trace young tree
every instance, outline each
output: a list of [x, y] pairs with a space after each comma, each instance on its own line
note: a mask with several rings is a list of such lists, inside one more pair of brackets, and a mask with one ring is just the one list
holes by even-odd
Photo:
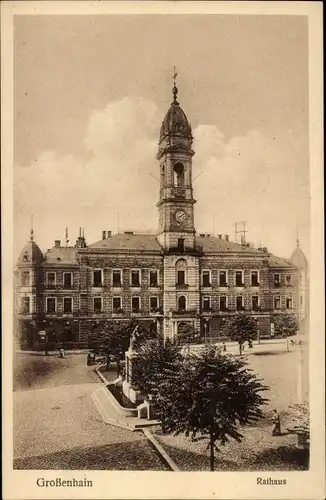
[[215, 347], [206, 346], [199, 355], [190, 357], [179, 365], [179, 370], [163, 379], [160, 386], [157, 401], [162, 417], [162, 424], [166, 430], [172, 432], [176, 435], [182, 433], [194, 440], [204, 439], [208, 441], [208, 447], [210, 451], [210, 468], [213, 472], [215, 465], [215, 451], [219, 451], [217, 443], [223, 445], [228, 442], [230, 438], [240, 442], [243, 436], [239, 431], [239, 427], [257, 420], [263, 417], [262, 407], [267, 400], [262, 397], [260, 393], [267, 389], [252, 371], [247, 369], [245, 362], [241, 359], [221, 354], [220, 350]]
[[196, 328], [191, 324], [185, 323], [184, 328], [178, 334], [176, 341], [179, 345], [186, 344], [188, 347], [188, 356], [190, 353], [190, 344], [193, 344], [199, 341], [200, 335]]
[[170, 342], [169, 340], [164, 341], [162, 337], [147, 340], [139, 346], [137, 360], [134, 366], [133, 375], [133, 379], [135, 384], [147, 397], [151, 396], [155, 400], [158, 396], [159, 389], [164, 379], [170, 377], [172, 373], [174, 374], [178, 371], [183, 359], [179, 346], [175, 343]]
[[112, 356], [117, 364], [117, 371], [121, 373], [121, 366], [120, 362], [125, 352], [129, 348], [131, 336], [136, 326], [139, 325], [139, 331], [136, 342], [136, 346], [139, 346], [148, 339], [156, 337], [156, 324], [147, 322], [140, 322], [130, 321], [126, 322], [110, 321], [98, 321], [94, 326], [92, 331], [88, 338], [89, 346], [97, 352], [105, 354], [107, 357], [107, 368], [108, 370], [110, 356], [111, 358]]
[[242, 354], [244, 345], [246, 341], [250, 342], [257, 338], [258, 327], [256, 320], [248, 314], [240, 313], [242, 314], [236, 314], [230, 321], [228, 327], [228, 336], [233, 340], [238, 342], [240, 355]]
[[299, 329], [299, 324], [297, 319], [294, 314], [279, 314], [273, 316], [274, 331], [277, 336], [284, 337], [292, 336], [297, 334]]

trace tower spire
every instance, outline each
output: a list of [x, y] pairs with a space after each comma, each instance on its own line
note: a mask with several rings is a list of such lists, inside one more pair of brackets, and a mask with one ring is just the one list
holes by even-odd
[[33, 213], [31, 216], [31, 222], [30, 237], [30, 241], [33, 241], [34, 237], [33, 221]]
[[299, 237], [298, 226], [297, 224], [296, 230], [296, 234], [297, 232], [296, 237], [297, 235], [296, 240], [296, 245], [298, 249], [300, 245]]
[[174, 65], [173, 80], [173, 87], [172, 91], [173, 95], [173, 103], [178, 104], [177, 99], [178, 89], [176, 85], [176, 78], [178, 74], [176, 70], [176, 68]]

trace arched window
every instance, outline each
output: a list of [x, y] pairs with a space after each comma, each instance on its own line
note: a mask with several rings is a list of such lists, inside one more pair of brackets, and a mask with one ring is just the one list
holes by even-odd
[[187, 275], [187, 264], [185, 260], [183, 259], [179, 259], [176, 263], [176, 285], [179, 286], [184, 286], [186, 285]]
[[174, 177], [174, 186], [177, 187], [183, 187], [184, 185], [184, 167], [182, 163], [176, 163], [174, 166], [174, 171], [173, 169]]
[[178, 299], [178, 310], [183, 311], [187, 310], [186, 309], [186, 300], [185, 296], [179, 296]]

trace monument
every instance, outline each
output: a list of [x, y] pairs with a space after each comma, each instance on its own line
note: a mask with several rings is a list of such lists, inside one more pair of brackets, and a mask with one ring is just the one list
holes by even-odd
[[133, 331], [131, 336], [129, 348], [125, 355], [125, 378], [122, 384], [122, 389], [125, 396], [132, 402], [136, 404], [143, 403], [144, 397], [140, 390], [139, 391], [135, 385], [133, 377], [134, 369], [136, 365], [138, 356], [136, 344], [137, 337], [139, 333], [139, 326], [137, 325]]

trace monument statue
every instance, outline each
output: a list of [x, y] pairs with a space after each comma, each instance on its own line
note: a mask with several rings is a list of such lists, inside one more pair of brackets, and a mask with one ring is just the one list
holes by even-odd
[[130, 343], [129, 350], [131, 351], [135, 351], [135, 345], [138, 335], [139, 329], [139, 325], [136, 325], [136, 326], [133, 331], [130, 339]]

